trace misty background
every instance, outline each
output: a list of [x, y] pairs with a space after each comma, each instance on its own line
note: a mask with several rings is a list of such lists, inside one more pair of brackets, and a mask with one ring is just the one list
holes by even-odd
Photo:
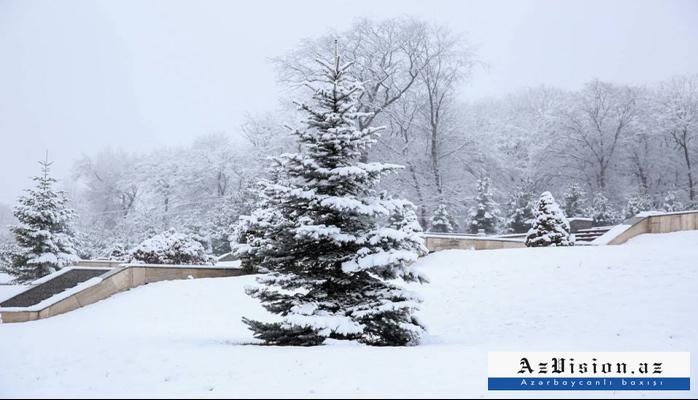
[[38, 171], [37, 162], [48, 149], [58, 179], [69, 177], [74, 162], [84, 154], [93, 154], [106, 147], [146, 152], [159, 147], [190, 144], [197, 136], [214, 133], [238, 135], [246, 114], [275, 109], [284, 90], [268, 58], [280, 56], [297, 45], [302, 38], [319, 36], [332, 29], [346, 30], [357, 17], [389, 18], [408, 15], [448, 25], [452, 30], [463, 33], [481, 61], [458, 92], [464, 100], [501, 96], [522, 88], [543, 84], [576, 90], [592, 78], [628, 84], [642, 84], [697, 71], [698, 5], [695, 1], [414, 1], [196, 1], [0, 1], [0, 183], [0, 201], [11, 205]]

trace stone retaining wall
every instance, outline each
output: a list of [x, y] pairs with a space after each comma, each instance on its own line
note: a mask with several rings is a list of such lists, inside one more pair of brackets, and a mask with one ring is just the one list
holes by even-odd
[[608, 242], [609, 245], [616, 245], [625, 243], [630, 239], [641, 234], [652, 233], [666, 233], [690, 230], [698, 230], [698, 210], [691, 211], [642, 216], [642, 214], [625, 222], [631, 226], [620, 234]]
[[511, 248], [522, 248], [526, 246], [523, 240], [508, 239], [489, 237], [460, 236], [454, 235], [432, 235], [426, 234], [424, 237], [426, 246], [429, 252], [452, 249], [475, 250], [485, 250]]
[[179, 266], [157, 265], [124, 265], [109, 272], [103, 276], [100, 283], [93, 285], [37, 311], [20, 310], [4, 311], [0, 308], [0, 322], [5, 323], [22, 322], [46, 318], [71, 311], [107, 298], [117, 293], [146, 284], [160, 281], [173, 280], [207, 278], [239, 276], [246, 274], [241, 269], [210, 266]]

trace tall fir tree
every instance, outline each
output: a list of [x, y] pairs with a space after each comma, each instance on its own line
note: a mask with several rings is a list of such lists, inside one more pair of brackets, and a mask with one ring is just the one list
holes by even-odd
[[305, 128], [294, 132], [304, 153], [286, 154], [276, 159], [275, 178], [261, 183], [262, 206], [244, 220], [244, 243], [238, 251], [245, 263], [258, 263], [257, 267], [268, 272], [258, 278], [258, 286], [248, 290], [248, 294], [260, 300], [267, 310], [282, 317], [277, 323], [243, 319], [257, 338], [271, 345], [318, 345], [327, 338], [355, 340], [371, 345], [415, 345], [424, 329], [414, 315], [420, 301], [417, 295], [397, 285], [395, 279], [411, 282], [424, 280], [411, 266], [423, 247], [422, 240], [412, 223], [398, 223], [394, 213], [405, 213], [404, 201], [378, 196], [374, 189], [382, 175], [401, 168], [395, 165], [360, 162], [361, 154], [374, 142], [379, 128], [358, 129], [358, 120], [369, 115], [357, 111], [357, 99], [361, 92], [360, 85], [350, 82], [347, 75], [352, 64], [343, 64], [337, 53], [331, 62], [318, 61], [318, 76], [306, 85], [313, 90], [314, 106], [300, 103], [299, 108], [306, 115]]
[[456, 227], [455, 222], [451, 216], [446, 205], [444, 204], [439, 204], [436, 209], [435, 209], [430, 221], [430, 227], [429, 231], [436, 233], [450, 233], [455, 231]]
[[475, 234], [482, 230], [489, 235], [497, 232], [500, 219], [499, 205], [494, 201], [493, 194], [491, 190], [491, 183], [489, 178], [485, 177], [478, 180], [477, 185], [477, 195], [475, 199], [475, 206], [470, 211], [469, 232]]
[[582, 216], [584, 212], [584, 199], [585, 193], [577, 184], [573, 184], [568, 187], [567, 191], [563, 194], [564, 206], [564, 211], [567, 218], [570, 218]]
[[14, 215], [18, 221], [17, 225], [11, 227], [11, 231], [14, 235], [17, 246], [10, 256], [10, 262], [7, 268], [7, 272], [14, 276], [16, 281], [22, 283], [34, 280], [54, 272], [79, 260], [77, 255], [75, 233], [72, 226], [75, 215], [73, 210], [67, 207], [68, 200], [64, 192], [54, 190], [55, 179], [50, 176], [50, 169], [51, 163], [47, 160], [40, 162], [42, 170], [41, 175], [34, 177], [35, 187], [27, 190], [25, 194], [18, 199], [18, 204], [14, 209]]
[[534, 217], [533, 223], [529, 231], [525, 242], [527, 247], [569, 246], [573, 244], [570, 240], [570, 226], [564, 214], [550, 192], [544, 192], [536, 204], [533, 211]]
[[510, 196], [509, 201], [507, 205], [508, 215], [506, 223], [506, 228], [509, 233], [525, 233], [530, 229], [533, 218], [533, 209], [534, 203], [532, 188], [532, 182], [525, 179]]

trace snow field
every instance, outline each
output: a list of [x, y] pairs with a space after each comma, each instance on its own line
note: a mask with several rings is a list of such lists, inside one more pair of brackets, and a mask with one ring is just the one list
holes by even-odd
[[[431, 279], [429, 286], [411, 285], [425, 297], [420, 316], [430, 331], [421, 346], [406, 348], [373, 348], [350, 343], [331, 342], [325, 346], [310, 348], [270, 347], [244, 345], [254, 341], [240, 317], [270, 318], [257, 302], [244, 294], [244, 287], [254, 283], [253, 277], [207, 279], [154, 283], [61, 316], [29, 323], [0, 325], [0, 397], [25, 396], [93, 396], [318, 397], [383, 396], [504, 397], [512, 393], [486, 393], [487, 351], [689, 351], [698, 355], [698, 321], [695, 317], [698, 280], [698, 231], [667, 234], [640, 236], [621, 246], [597, 246], [479, 251], [442, 251], [420, 259], [417, 267]], [[614, 397], [696, 397], [698, 391], [684, 392], [617, 392]], [[517, 394], [530, 397], [605, 397], [611, 393], [559, 392]], [[695, 362], [691, 375], [698, 376]]]

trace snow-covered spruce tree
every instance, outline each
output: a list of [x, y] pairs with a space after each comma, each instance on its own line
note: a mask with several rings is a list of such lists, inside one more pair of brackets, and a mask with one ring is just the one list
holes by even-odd
[[666, 195], [663, 202], [663, 207], [664, 211], [669, 212], [675, 212], [684, 210], [684, 206], [681, 201], [677, 197], [676, 191], [669, 191]]
[[550, 192], [544, 192], [536, 204], [533, 210], [534, 218], [533, 223], [527, 235], [526, 242], [526, 247], [568, 246], [573, 245], [570, 239], [570, 226], [564, 214]]
[[396, 247], [403, 250], [412, 251], [416, 253], [420, 256], [426, 255], [428, 251], [420, 235], [424, 231], [419, 223], [415, 205], [409, 201], [402, 199], [393, 199], [394, 204], [388, 220], [388, 224], [389, 228], [401, 232], [401, 236], [404, 235], [404, 240], [397, 241]]
[[608, 199], [603, 193], [597, 193], [594, 197], [592, 201], [591, 207], [588, 212], [592, 219], [592, 223], [594, 227], [612, 225], [616, 223], [618, 219], [618, 215], [613, 208]]
[[15, 251], [10, 256], [10, 262], [6, 269], [8, 273], [14, 276], [17, 282], [28, 282], [39, 278], [56, 271], [79, 260], [76, 249], [75, 233], [72, 226], [75, 215], [74, 211], [67, 207], [68, 200], [64, 192], [54, 190], [55, 179], [50, 176], [50, 169], [51, 163], [46, 160], [40, 163], [42, 170], [41, 175], [34, 177], [35, 187], [27, 190], [25, 194], [18, 199], [18, 204], [14, 209], [14, 214], [18, 221], [17, 225], [11, 227], [11, 231], [14, 235], [17, 246]]
[[506, 224], [507, 231], [511, 233], [525, 233], [530, 229], [533, 218], [533, 195], [530, 182], [523, 182], [510, 196], [507, 206], [508, 214]]
[[445, 204], [440, 204], [435, 210], [431, 218], [430, 223], [430, 227], [429, 231], [437, 233], [450, 233], [455, 231], [454, 221], [450, 215], [447, 208]]
[[241, 190], [225, 197], [216, 207], [211, 218], [207, 226], [210, 236], [212, 252], [216, 255], [222, 255], [232, 251], [230, 243], [231, 239], [240, 216], [249, 213], [253, 207], [251, 207], [252, 200], [251, 195], [249, 190]]
[[273, 158], [266, 172], [267, 179], [260, 184], [260, 188], [256, 193], [258, 208], [249, 215], [240, 216], [238, 221], [234, 227], [230, 244], [232, 251], [240, 260], [243, 271], [250, 273], [267, 273], [265, 260], [276, 239], [272, 236], [277, 229], [282, 226], [288, 227], [292, 226], [283, 213], [281, 208], [275, 206], [277, 193], [269, 189], [275, 185], [286, 186], [290, 185], [282, 158]]
[[8, 241], [2, 240], [0, 243], [0, 272], [6, 272], [11, 265], [13, 261], [13, 257], [18, 251], [16, 244], [12, 241]]
[[[259, 299], [267, 310], [282, 317], [280, 322], [265, 322], [243, 319], [257, 338], [271, 345], [319, 345], [327, 338], [355, 340], [371, 345], [416, 345], [423, 328], [414, 315], [420, 301], [417, 295], [396, 285], [392, 280], [417, 281], [423, 280], [409, 265], [419, 257], [411, 244], [421, 240], [416, 233], [390, 227], [387, 220], [404, 203], [375, 195], [374, 188], [382, 174], [398, 169], [395, 165], [359, 162], [362, 151], [375, 141], [377, 128], [357, 129], [358, 119], [367, 116], [355, 110], [361, 87], [348, 82], [347, 74], [350, 64], [341, 64], [338, 53], [331, 63], [318, 60], [319, 74], [308, 86], [314, 91], [314, 106], [302, 104], [299, 109], [306, 114], [305, 128], [295, 132], [304, 153], [283, 155], [276, 160], [286, 176], [274, 182], [261, 182], [265, 206], [253, 212], [249, 225], [257, 231], [246, 244], [246, 249], [267, 273], [258, 278], [259, 287], [248, 289], [248, 294]], [[284, 216], [280, 219], [273, 218], [274, 214]]]
[[477, 195], [475, 199], [475, 206], [470, 211], [469, 233], [477, 233], [482, 229], [485, 233], [490, 234], [496, 233], [499, 225], [500, 217], [499, 205], [494, 201], [490, 186], [490, 179], [486, 177], [478, 180], [477, 185]]
[[623, 212], [625, 218], [631, 218], [635, 216], [640, 212], [652, 210], [654, 206], [651, 198], [647, 195], [638, 193], [631, 196], [628, 200]]
[[564, 202], [564, 209], [565, 215], [569, 218], [577, 217], [583, 215], [583, 201], [585, 194], [583, 190], [576, 184], [571, 184], [566, 191], [563, 196]]

